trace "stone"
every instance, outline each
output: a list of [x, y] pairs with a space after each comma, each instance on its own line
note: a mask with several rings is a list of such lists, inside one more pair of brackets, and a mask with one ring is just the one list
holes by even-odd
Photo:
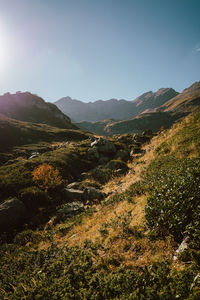
[[183, 239], [183, 240], [176, 251], [174, 256], [173, 259], [176, 260], [177, 260], [180, 255], [187, 249], [188, 249], [188, 244], [189, 238], [187, 235], [187, 237]]
[[116, 153], [116, 149], [115, 145], [111, 142], [105, 139], [101, 138], [98, 138], [100, 139], [94, 141], [94, 142], [91, 143], [91, 147], [97, 147], [98, 151], [101, 153], [108, 154], [112, 154]]
[[69, 189], [65, 188], [67, 189], [64, 189], [64, 194], [67, 199], [71, 201], [75, 200], [79, 200], [80, 201], [84, 200], [84, 191], [76, 189], [72, 189], [74, 188]]
[[81, 186], [81, 182], [73, 182], [69, 184], [68, 184], [66, 188], [69, 189], [81, 190], [82, 189]]
[[85, 201], [90, 200], [96, 200], [94, 199], [100, 200], [105, 198], [105, 193], [104, 193], [100, 190], [90, 186], [89, 186], [85, 188], [84, 191], [84, 195]]
[[22, 201], [21, 201], [16, 198], [11, 199], [7, 200], [0, 205], [0, 230], [1, 232], [11, 230], [20, 225], [23, 224], [24, 218], [25, 220], [26, 209]]
[[73, 202], [66, 205], [62, 208], [58, 210], [58, 214], [61, 215], [73, 215], [77, 213], [82, 212], [84, 209], [84, 204], [79, 201], [73, 201]]

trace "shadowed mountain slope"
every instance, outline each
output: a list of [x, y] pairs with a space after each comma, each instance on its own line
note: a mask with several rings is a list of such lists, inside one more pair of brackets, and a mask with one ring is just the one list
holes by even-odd
[[43, 123], [61, 128], [76, 128], [71, 122], [70, 118], [63, 114], [54, 104], [45, 102], [43, 99], [36, 95], [34, 95], [28, 92], [23, 93], [19, 92], [15, 94], [6, 93], [0, 97], [0, 114], [4, 115], [7, 117], [23, 121], [30, 122], [39, 123]]

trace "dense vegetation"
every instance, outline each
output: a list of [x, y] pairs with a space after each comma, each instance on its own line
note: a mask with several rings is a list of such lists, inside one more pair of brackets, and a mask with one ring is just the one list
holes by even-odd
[[[96, 209], [92, 207], [76, 217], [58, 220], [48, 231], [41, 227], [33, 230], [27, 229], [18, 233], [7, 243], [3, 243], [7, 238], [2, 236], [2, 244], [0, 248], [0, 299], [156, 299], [181, 299], [196, 300], [200, 298], [200, 223], [199, 219], [200, 211], [200, 172], [199, 143], [200, 114], [184, 121], [180, 124], [175, 125], [172, 131], [163, 132], [160, 136], [161, 141], [154, 151], [155, 158], [144, 171], [143, 176], [125, 191], [111, 196], [103, 203], [98, 206], [97, 212], [102, 210], [100, 217], [104, 217], [105, 208], [110, 206], [110, 211], [114, 210], [116, 205], [122, 203], [127, 206], [127, 210], [122, 212], [122, 206], [119, 214], [101, 223], [98, 229], [100, 238], [98, 243], [85, 238], [82, 246], [71, 246], [69, 240], [58, 246], [57, 240], [64, 238], [75, 226], [81, 226], [84, 217], [95, 215]], [[49, 188], [37, 187], [33, 179], [33, 170], [37, 171], [46, 164], [53, 166], [49, 170], [57, 170], [54, 178], [67, 182], [76, 179], [84, 170], [91, 170], [95, 163], [87, 160], [88, 141], [83, 141], [79, 144], [47, 152], [34, 159], [0, 167], [0, 186], [2, 198], [7, 196], [12, 189], [13, 196], [18, 196], [32, 210], [31, 202], [38, 203], [38, 207], [43, 205], [42, 201], [56, 205], [61, 204], [62, 195], [58, 196], [57, 190], [46, 192]], [[172, 241], [171, 254], [164, 256], [155, 255], [151, 262], [147, 264], [125, 264], [125, 258], [129, 255], [133, 262], [135, 255], [139, 263], [144, 251], [162, 242], [165, 243], [168, 238]], [[91, 173], [92, 179], [99, 186], [114, 175], [115, 167], [128, 170], [126, 163], [113, 158], [102, 167]], [[139, 197], [147, 199], [144, 222], [139, 225], [132, 225], [133, 219], [138, 217], [132, 213]], [[186, 249], [175, 261], [173, 258], [179, 245], [186, 237], [188, 245]], [[135, 164], [137, 167], [145, 163], [141, 154]], [[116, 244], [124, 252], [115, 253], [116, 249], [110, 250]], [[134, 148], [135, 160], [138, 154]], [[89, 231], [89, 222], [85, 228]], [[156, 252], [155, 247], [151, 253]]]
[[150, 185], [150, 196], [147, 201], [146, 212], [146, 218], [148, 227], [156, 234], [164, 237], [166, 235], [173, 235], [174, 239], [180, 242], [185, 236], [189, 236], [194, 244], [194, 242], [199, 249], [200, 224], [199, 220], [200, 206], [200, 158], [186, 159], [176, 159], [172, 157], [164, 157], [166, 158], [159, 159], [153, 162], [150, 166], [146, 175], [148, 184]]
[[168, 262], [157, 263], [150, 266], [148, 268], [135, 270], [120, 267], [110, 270], [102, 258], [98, 263], [95, 262], [98, 255], [94, 245], [92, 248], [84, 249], [76, 248], [64, 248], [60, 249], [52, 245], [48, 250], [36, 251], [38, 250], [30, 251], [27, 247], [22, 247], [12, 244], [1, 247], [0, 276], [0, 293], [1, 299], [87, 299], [171, 299], [199, 299], [200, 294], [198, 281], [195, 277], [195, 267], [184, 270], [179, 272], [170, 270], [170, 266]]

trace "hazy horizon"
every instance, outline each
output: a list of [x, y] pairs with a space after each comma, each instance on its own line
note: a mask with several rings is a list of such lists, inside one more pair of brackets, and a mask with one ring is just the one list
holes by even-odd
[[199, 16], [200, 4], [199, 0], [170, 0], [166, 1], [158, 0], [128, 0], [124, 1], [116, 0], [78, 0], [74, 1], [66, 0], [28, 0], [9, 0], [5, 1], [0, 0], [0, 95], [7, 92], [28, 91], [41, 97], [46, 101], [53, 102], [67, 96], [81, 101], [88, 102], [114, 98], [119, 99], [132, 100], [149, 91], [155, 92], [160, 88], [172, 88], [179, 92], [200, 80], [200, 20]]

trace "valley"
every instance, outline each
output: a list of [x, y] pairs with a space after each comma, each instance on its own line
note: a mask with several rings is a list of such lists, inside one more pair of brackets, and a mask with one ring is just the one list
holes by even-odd
[[[131, 120], [112, 121], [98, 121], [97, 133], [92, 133], [90, 123], [86, 122], [87, 132], [72, 124], [68, 116], [61, 117], [67, 125], [55, 126], [59, 111], [49, 119], [37, 119], [33, 108], [41, 109], [36, 100], [32, 103], [22, 97], [22, 101], [16, 107], [22, 107], [25, 100], [29, 102], [29, 114], [20, 119], [20, 108], [16, 108], [15, 97], [6, 114], [1, 108], [0, 127], [0, 243], [0, 299], [7, 299], [198, 299], [200, 295], [199, 266], [200, 250], [199, 246], [200, 156], [200, 141], [199, 82], [163, 104], [151, 112], [146, 111]], [[107, 128], [107, 136], [104, 135], [103, 125]], [[52, 111], [57, 111], [53, 104]]]

